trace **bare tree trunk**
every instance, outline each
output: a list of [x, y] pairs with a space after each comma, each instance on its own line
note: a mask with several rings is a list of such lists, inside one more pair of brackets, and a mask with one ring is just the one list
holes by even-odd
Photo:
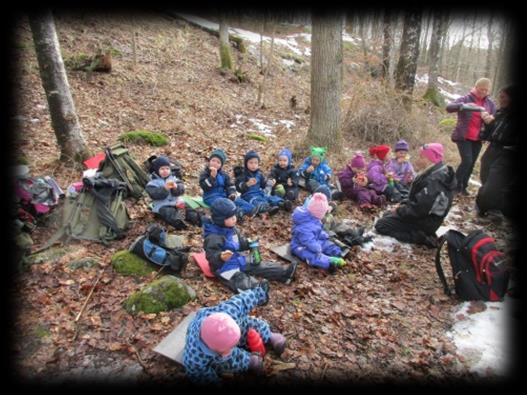
[[432, 34], [431, 35], [429, 57], [429, 75], [427, 91], [424, 96], [437, 106], [443, 106], [443, 100], [438, 91], [437, 85], [439, 64], [440, 64], [440, 46], [445, 34], [446, 19], [444, 14], [437, 14], [433, 20]]
[[231, 52], [230, 51], [229, 37], [227, 20], [225, 14], [220, 13], [219, 29], [220, 49], [220, 64], [221, 62], [220, 68], [225, 69], [231, 70], [233, 69]]
[[383, 49], [383, 54], [381, 72], [381, 78], [388, 82], [390, 75], [389, 73], [390, 69], [390, 51], [392, 47], [393, 43], [391, 20], [391, 16], [388, 11], [385, 11], [383, 19], [383, 32], [384, 36]]
[[510, 58], [512, 47], [512, 43], [511, 41], [513, 36], [510, 25], [505, 25], [506, 22], [504, 21], [501, 44], [500, 45], [500, 54], [498, 59], [496, 63], [496, 68], [495, 77], [493, 83], [493, 91], [495, 95], [499, 90], [505, 86], [512, 80], [510, 75], [512, 59]]
[[397, 65], [395, 84], [396, 89], [405, 93], [404, 99], [406, 108], [409, 110], [411, 109], [411, 98], [415, 82], [415, 76], [417, 68], [417, 63], [419, 52], [419, 40], [421, 28], [421, 16], [419, 12], [414, 10], [405, 12], [403, 33], [401, 45], [399, 61]]
[[307, 143], [319, 146], [325, 146], [334, 151], [341, 151], [341, 135], [340, 104], [342, 85], [342, 73], [343, 61], [342, 42], [343, 18], [341, 13], [335, 12], [322, 15], [312, 15], [311, 70], [311, 102], [310, 125], [307, 135]]
[[487, 41], [488, 39], [487, 53], [485, 69], [485, 76], [490, 77], [491, 69], [492, 56], [493, 50], [494, 34], [492, 31], [493, 16], [491, 13], [490, 17], [487, 30]]
[[425, 27], [424, 36], [422, 35], [421, 47], [420, 54], [420, 64], [427, 64], [428, 48], [428, 37], [429, 29], [433, 16], [432, 11], [428, 12], [427, 12], [425, 17], [423, 18], [423, 22]]
[[470, 75], [470, 67], [473, 62], [472, 58], [473, 54], [475, 39], [476, 30], [477, 12], [475, 12], [474, 15], [472, 26], [472, 33], [470, 38], [470, 42], [466, 56], [463, 58], [467, 60], [466, 61], [462, 63], [463, 69], [464, 71], [463, 76], [463, 80], [467, 82], [471, 80]]
[[269, 52], [267, 58], [267, 64], [263, 76], [262, 81], [259, 87], [257, 105], [261, 107], [261, 108], [265, 108], [265, 102], [264, 98], [265, 94], [266, 83], [271, 67], [272, 69], [275, 35], [275, 29], [276, 25], [272, 18], [270, 22], [271, 26], [271, 43]]
[[36, 15], [30, 15], [29, 20], [34, 42], [42, 84], [45, 91], [50, 113], [51, 121], [61, 153], [60, 160], [72, 160], [79, 163], [88, 158], [90, 154], [86, 145], [76, 112], [69, 85], [66, 72], [61, 54], [53, 17], [51, 12], [47, 11]]
[[366, 16], [362, 16], [360, 20], [359, 30], [359, 34], [361, 39], [361, 45], [363, 53], [364, 61], [364, 69], [368, 71], [370, 69], [368, 55], [367, 44], [367, 40], [365, 32], [367, 18]]

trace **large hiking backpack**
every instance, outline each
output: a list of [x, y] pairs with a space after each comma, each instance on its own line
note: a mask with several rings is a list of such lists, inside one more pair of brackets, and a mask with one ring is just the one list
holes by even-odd
[[188, 261], [188, 253], [191, 247], [178, 246], [168, 242], [168, 234], [166, 229], [156, 224], [152, 224], [147, 229], [144, 235], [139, 237], [133, 242], [129, 248], [130, 251], [141, 258], [159, 266], [167, 267], [179, 275], [186, 266]]
[[456, 295], [464, 301], [473, 300], [498, 301], [502, 299], [507, 291], [509, 278], [509, 272], [506, 266], [504, 254], [496, 249], [495, 240], [480, 230], [473, 231], [466, 236], [462, 233], [455, 230], [449, 230], [440, 238], [435, 261], [437, 273], [443, 285], [445, 294], [450, 295], [451, 291], [447, 283], [440, 261], [441, 248], [445, 242], [447, 243], [449, 260], [452, 268]]
[[80, 193], [66, 197], [64, 205], [63, 220], [61, 226], [45, 245], [34, 253], [41, 251], [49, 247], [62, 238], [66, 236], [66, 243], [71, 238], [101, 242], [105, 244], [112, 240], [124, 237], [130, 221], [124, 198], [126, 191], [126, 184], [115, 179], [107, 179], [99, 177], [83, 178], [83, 186]]
[[144, 170], [132, 159], [128, 150], [121, 144], [119, 143], [109, 147], [104, 150], [105, 156], [104, 160], [100, 162], [98, 170], [104, 178], [111, 179], [116, 179], [125, 183], [127, 188], [127, 195], [137, 198], [141, 198], [148, 180], [148, 176]]

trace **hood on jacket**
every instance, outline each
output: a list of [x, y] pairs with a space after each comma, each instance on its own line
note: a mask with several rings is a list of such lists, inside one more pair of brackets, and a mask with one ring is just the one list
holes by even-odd
[[438, 162], [440, 163], [435, 164], [428, 168], [425, 172], [428, 172], [431, 180], [435, 180], [439, 182], [443, 185], [449, 190], [453, 190], [456, 188], [457, 182], [454, 169], [450, 166], [445, 165], [443, 162]]
[[292, 215], [293, 223], [299, 224], [306, 223], [315, 222], [319, 222], [321, 221], [316, 218], [308, 211], [307, 207], [302, 206], [298, 206], [300, 207], [295, 208]]
[[280, 156], [284, 156], [287, 157], [288, 161], [288, 165], [289, 167], [292, 163], [292, 155], [291, 151], [286, 148], [283, 148], [278, 154], [278, 159]]

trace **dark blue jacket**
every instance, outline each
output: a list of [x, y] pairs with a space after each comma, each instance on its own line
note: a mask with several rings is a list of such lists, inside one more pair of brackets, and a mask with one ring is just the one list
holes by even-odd
[[[249, 202], [256, 197], [263, 198], [265, 197], [264, 190], [267, 180], [263, 174], [260, 169], [259, 169], [254, 172], [252, 172], [245, 167], [236, 178], [235, 184], [237, 189], [241, 194], [241, 198]], [[257, 182], [256, 184], [251, 186], [247, 186], [247, 181], [251, 178], [256, 178]]]
[[[246, 265], [246, 257], [240, 254], [239, 251], [244, 251], [249, 249], [248, 242], [238, 231], [236, 227], [230, 228], [216, 225], [208, 218], [203, 219], [204, 245], [206, 256], [212, 271], [216, 274], [222, 273], [230, 270], [237, 269], [241, 271], [245, 271]], [[230, 250], [234, 253], [228, 261], [224, 262], [220, 257], [221, 253], [226, 250]]]
[[236, 193], [236, 189], [232, 183], [228, 174], [221, 169], [218, 172], [215, 178], [210, 175], [210, 169], [207, 167], [200, 175], [199, 180], [199, 184], [203, 192], [203, 201], [210, 206], [216, 199], [221, 197], [226, 198], [231, 195]]

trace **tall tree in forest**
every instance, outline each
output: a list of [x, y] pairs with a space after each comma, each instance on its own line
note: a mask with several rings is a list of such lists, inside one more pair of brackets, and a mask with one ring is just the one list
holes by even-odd
[[403, 33], [401, 43], [400, 54], [395, 77], [395, 88], [404, 93], [403, 99], [407, 110], [411, 110], [411, 98], [415, 82], [415, 76], [417, 68], [417, 64], [419, 53], [419, 42], [421, 27], [421, 14], [415, 10], [409, 10], [405, 12], [404, 19]]
[[307, 143], [318, 146], [325, 146], [334, 151], [339, 151], [341, 147], [341, 133], [340, 104], [342, 85], [343, 52], [342, 45], [343, 21], [342, 13], [334, 11], [326, 13], [319, 13], [312, 16], [311, 65], [311, 101], [310, 124], [307, 135]]
[[384, 38], [383, 45], [383, 51], [381, 69], [381, 78], [388, 82], [390, 75], [389, 76], [390, 67], [390, 53], [393, 43], [392, 28], [391, 19], [391, 14], [386, 10], [383, 17], [383, 34]]
[[487, 27], [487, 39], [488, 43], [487, 50], [487, 54], [485, 68], [485, 75], [490, 77], [491, 71], [491, 64], [492, 60], [493, 46], [495, 35], [492, 29], [493, 19], [495, 17], [491, 13]]
[[513, 31], [513, 26], [511, 25], [511, 21], [504, 20], [502, 26], [502, 38], [500, 41], [500, 45], [498, 58], [496, 62], [495, 72], [495, 76], [493, 80], [493, 94], [495, 95], [498, 91], [498, 90], [512, 82], [512, 67], [516, 60], [517, 59], [512, 59], [512, 54], [517, 52], [515, 47], [516, 43], [513, 41], [516, 36]]
[[429, 59], [428, 87], [424, 97], [429, 100], [437, 106], [444, 106], [444, 101], [438, 91], [437, 85], [439, 64], [440, 64], [440, 46], [445, 34], [446, 20], [446, 15], [439, 13], [434, 16], [430, 15], [433, 19], [432, 32], [430, 42], [430, 47], [428, 59]]
[[50, 11], [44, 11], [37, 15], [29, 15], [29, 22], [34, 42], [42, 84], [47, 98], [51, 121], [61, 153], [60, 158], [65, 161], [81, 162], [89, 157], [90, 153], [86, 145], [76, 112], [67, 77], [61, 53], [53, 17]]
[[[258, 88], [257, 106], [265, 109], [265, 96], [266, 82], [273, 63], [273, 57], [275, 37], [275, 27], [276, 29], [275, 17], [269, 15], [265, 15], [264, 30], [266, 25], [270, 25], [271, 31], [271, 42], [270, 47], [267, 58], [267, 63], [265, 67], [261, 64], [263, 76]], [[261, 34], [261, 51], [263, 51], [263, 40]], [[261, 57], [261, 62], [263, 62], [263, 57]], [[262, 34], [266, 32], [263, 30]]]
[[233, 69], [232, 61], [232, 57], [230, 49], [229, 38], [228, 25], [227, 18], [224, 12], [220, 12], [219, 21], [219, 26], [220, 56], [221, 68], [231, 70]]

